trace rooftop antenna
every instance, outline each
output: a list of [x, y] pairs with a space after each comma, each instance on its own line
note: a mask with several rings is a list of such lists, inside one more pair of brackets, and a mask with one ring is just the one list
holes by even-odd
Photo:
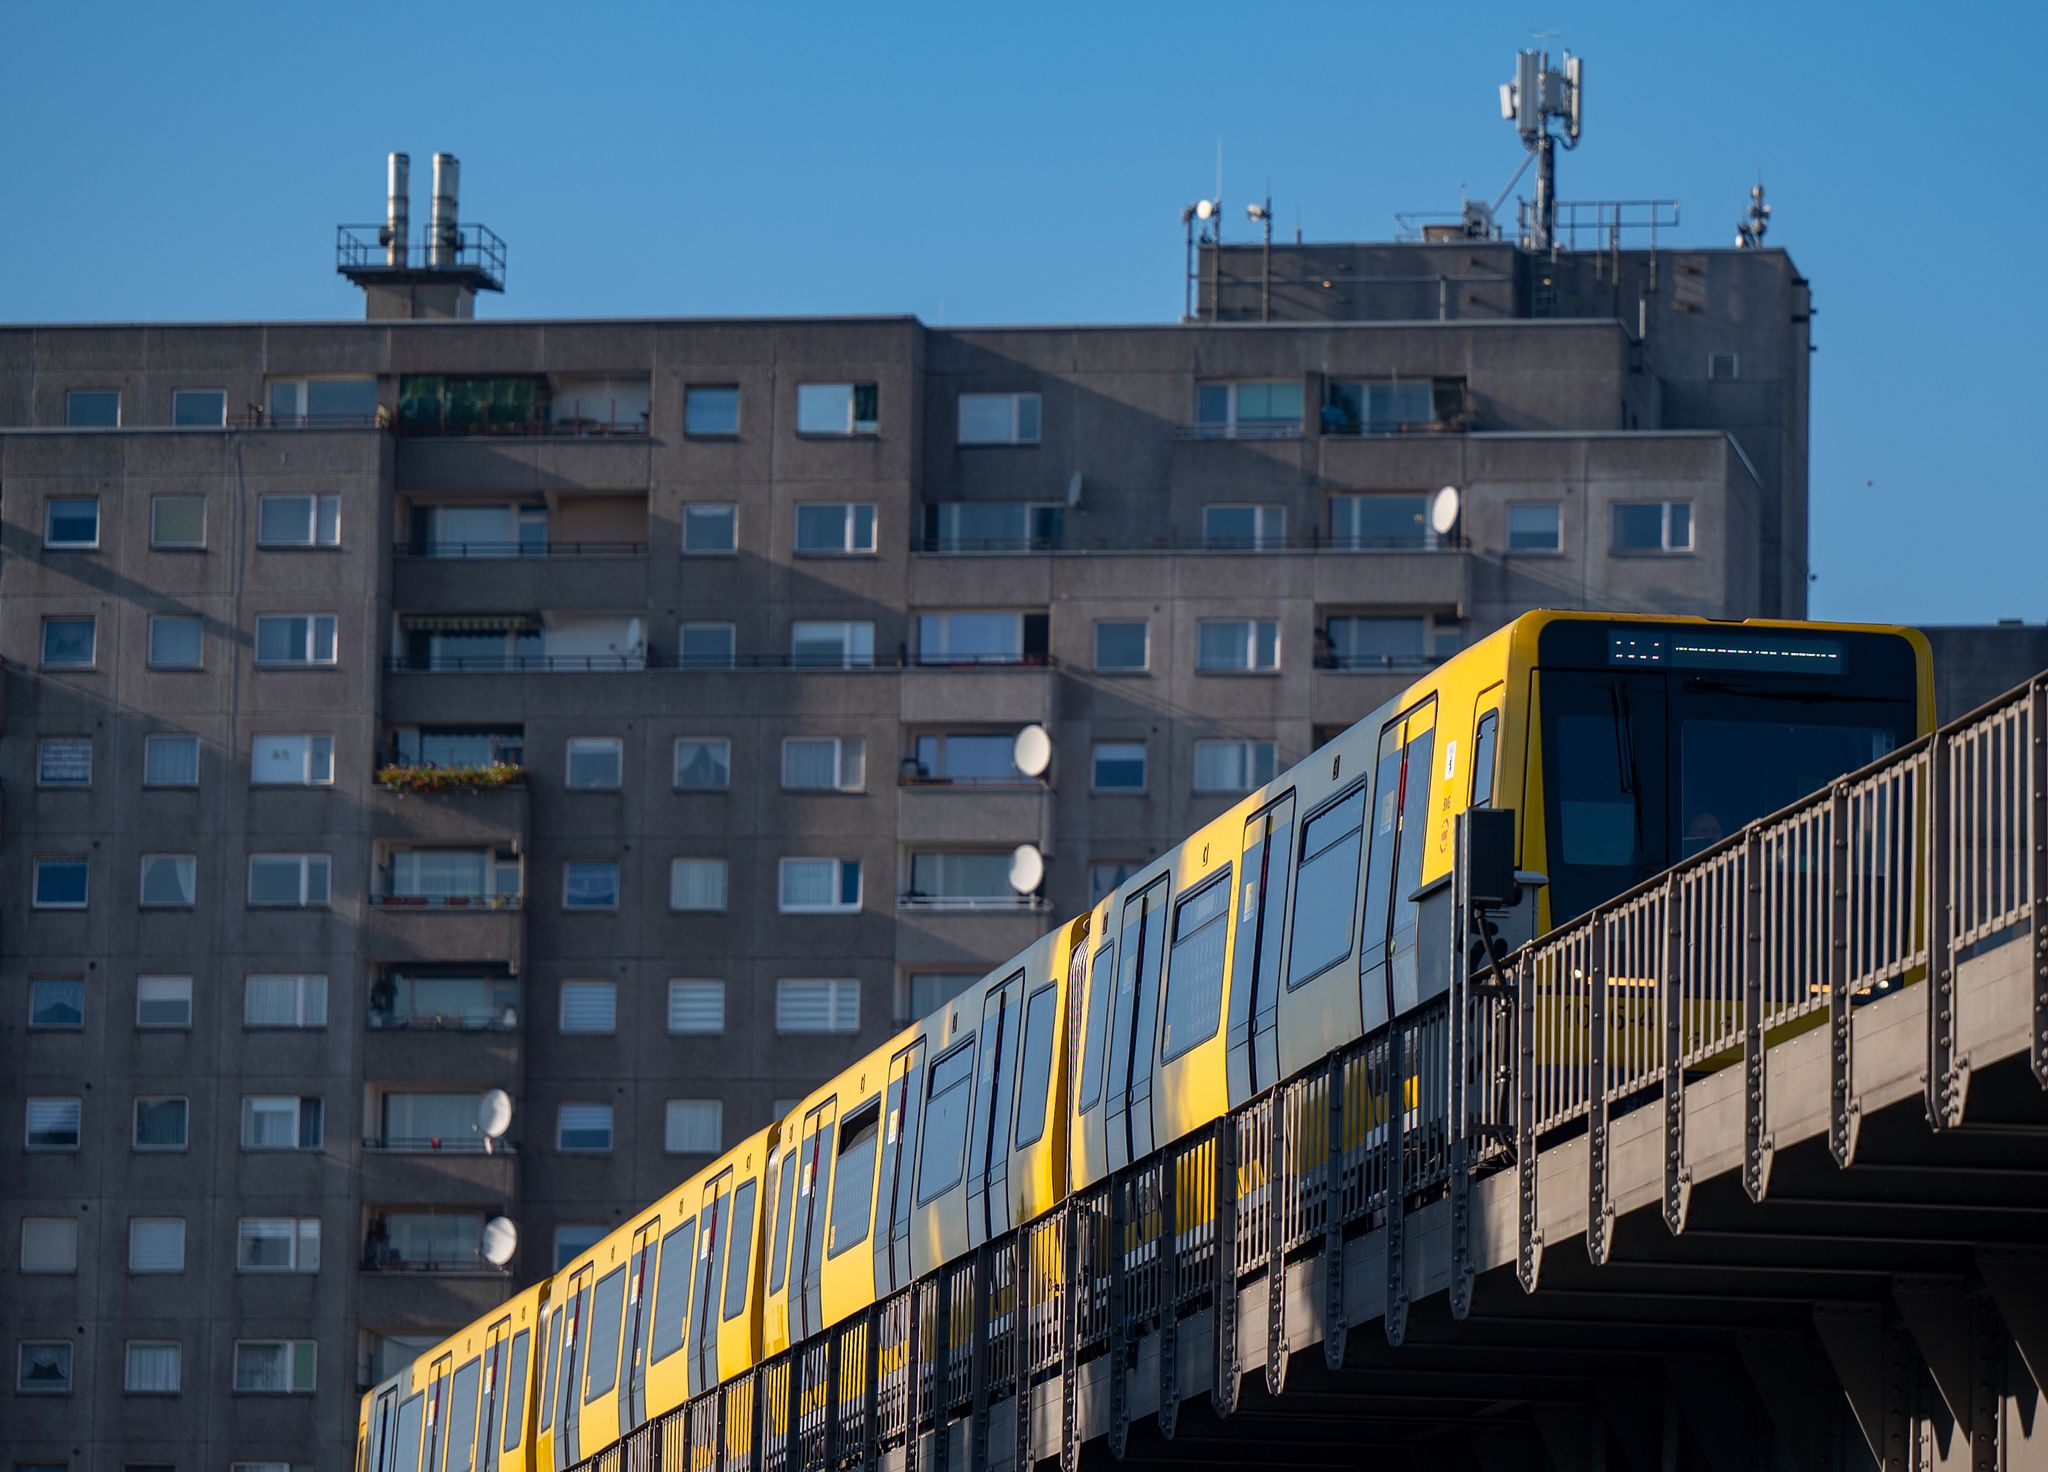
[[1271, 286], [1272, 282], [1271, 261], [1273, 215], [1269, 180], [1264, 201], [1247, 204], [1246, 211], [1248, 220], [1262, 227], [1263, 245], [1261, 308], [1261, 322], [1270, 322]]
[[1765, 200], [1765, 188], [1760, 179], [1749, 191], [1750, 202], [1744, 217], [1737, 225], [1735, 243], [1739, 249], [1760, 249], [1768, 227], [1771, 207]]
[[[1537, 171], [1534, 223], [1527, 243], [1534, 250], [1549, 250], [1555, 246], [1555, 146], [1561, 141], [1568, 150], [1576, 147], [1582, 130], [1583, 60], [1565, 50], [1561, 69], [1553, 69], [1546, 49], [1519, 51], [1515, 78], [1499, 87], [1503, 118], [1514, 123], [1527, 151], [1536, 159]], [[1549, 131], [1552, 118], [1564, 122], [1562, 138]]]

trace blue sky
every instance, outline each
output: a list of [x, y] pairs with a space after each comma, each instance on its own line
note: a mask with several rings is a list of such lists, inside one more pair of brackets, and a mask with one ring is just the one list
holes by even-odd
[[2037, 145], [2048, 6], [1729, 3], [1710, 6], [1409, 4], [665, 5], [115, 5], [75, 0], [11, 11], [7, 86], [0, 91], [12, 228], [0, 234], [0, 320], [57, 321], [356, 317], [360, 297], [332, 272], [333, 225], [381, 216], [385, 150], [412, 153], [417, 218], [425, 217], [428, 157], [439, 148], [463, 159], [463, 212], [509, 241], [508, 294], [482, 311], [514, 316], [910, 312], [934, 323], [1169, 320], [1180, 310], [1181, 205], [1213, 190], [1219, 138], [1232, 234], [1248, 239], [1240, 206], [1269, 183], [1280, 227], [1318, 240], [1386, 237], [1396, 209], [1436, 209], [1500, 191], [1520, 156], [1494, 94], [1536, 27], [1588, 58], [1586, 140], [1559, 164], [1563, 198], [1676, 197], [1684, 243], [1724, 244], [1759, 173], [1776, 209], [1772, 232], [1816, 286], [1811, 487], [1815, 615], [1928, 622], [2048, 617], [2040, 357], [2048, 330], [2048, 206]]

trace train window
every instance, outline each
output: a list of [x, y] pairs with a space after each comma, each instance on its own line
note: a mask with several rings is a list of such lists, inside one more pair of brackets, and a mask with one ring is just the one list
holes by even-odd
[[477, 1428], [479, 1389], [481, 1367], [479, 1358], [471, 1358], [454, 1375], [448, 1422], [446, 1466], [448, 1472], [469, 1472], [473, 1461]]
[[598, 1282], [592, 1302], [587, 1336], [584, 1399], [588, 1403], [610, 1392], [616, 1383], [621, 1335], [621, 1316], [624, 1304], [625, 1270], [623, 1266], [614, 1270]]
[[1099, 1102], [1101, 1094], [1108, 997], [1113, 985], [1112, 944], [1106, 943], [1096, 951], [1089, 975], [1085, 1045], [1080, 1078], [1080, 1110], [1085, 1113]]
[[695, 1218], [686, 1220], [666, 1234], [662, 1242], [657, 1264], [657, 1292], [651, 1332], [651, 1359], [658, 1362], [682, 1347], [688, 1318], [691, 1271], [694, 1262], [696, 1225]]
[[1478, 723], [1474, 740], [1470, 806], [1477, 808], [1490, 807], [1495, 787], [1495, 766], [1499, 710], [1487, 711]]
[[1057, 992], [1054, 986], [1049, 985], [1041, 988], [1028, 999], [1025, 1010], [1021, 1076], [1016, 1123], [1016, 1147], [1021, 1148], [1037, 1142], [1043, 1133], [1050, 1090]]
[[872, 1218], [876, 1147], [879, 1139], [880, 1100], [871, 1098], [840, 1122], [827, 1252], [832, 1257], [866, 1239]]
[[754, 1236], [754, 1219], [757, 1193], [755, 1180], [749, 1179], [733, 1195], [728, 1257], [724, 1287], [725, 1303], [723, 1319], [729, 1321], [739, 1317], [749, 1301], [746, 1289]]
[[1368, 973], [1384, 965], [1388, 896], [1391, 890], [1394, 843], [1399, 821], [1399, 792], [1401, 765], [1400, 723], [1396, 722], [1381, 734], [1374, 790], [1374, 818], [1368, 866], [1363, 925], [1364, 945], [1363, 967]]
[[1407, 953], [1412, 948], [1419, 904], [1412, 897], [1419, 883], [1429, 824], [1429, 796], [1432, 785], [1434, 726], [1410, 737], [1402, 784], [1401, 841], [1398, 848], [1390, 946], [1396, 957]]
[[559, 1367], [564, 1310], [559, 1307], [548, 1316], [547, 1335], [542, 1375], [544, 1380], [543, 1394], [540, 1406], [540, 1430], [545, 1431], [551, 1427], [554, 1415]]
[[[1233, 964], [1232, 1009], [1233, 1038], [1241, 1027], [1255, 1027], [1261, 1014], [1275, 1005], [1281, 974], [1283, 922], [1288, 894], [1295, 800], [1292, 792], [1247, 823], [1244, 836], [1239, 906]], [[1253, 1050], [1251, 1067], [1257, 1070], [1257, 1050]]]
[[1231, 900], [1230, 869], [1226, 870], [1180, 902], [1176, 908], [1166, 980], [1164, 1033], [1161, 1044], [1161, 1060], [1170, 1060], [1214, 1036], [1220, 1021], [1228, 914]]
[[1295, 887], [1289, 988], [1296, 987], [1327, 970], [1350, 954], [1353, 912], [1359, 871], [1361, 832], [1367, 794], [1362, 784], [1305, 821], [1302, 832], [1301, 855]]
[[774, 1249], [769, 1286], [769, 1292], [781, 1292], [785, 1281], [791, 1242], [795, 1185], [799, 1163], [798, 1151], [790, 1150], [783, 1154], [775, 1215], [773, 1219]]
[[1021, 989], [1022, 971], [1004, 980], [999, 992], [992, 992], [985, 999], [985, 1012], [982, 1032], [984, 1065], [990, 1070], [987, 1111], [975, 1121], [981, 1146], [982, 1171], [1007, 1152], [1017, 1045], [1015, 1012], [1018, 1006], [1010, 988]]
[[423, 1395], [415, 1394], [401, 1404], [398, 1414], [395, 1434], [396, 1452], [395, 1467], [401, 1472], [412, 1472], [419, 1467], [423, 1426]]
[[502, 1396], [504, 1407], [502, 1450], [508, 1452], [517, 1448], [522, 1436], [525, 1405], [525, 1392], [530, 1350], [530, 1332], [522, 1329], [514, 1336]]
[[918, 1204], [927, 1203], [959, 1183], [963, 1169], [967, 1132], [971, 1114], [974, 1049], [971, 1038], [932, 1064], [922, 1134], [918, 1172]]

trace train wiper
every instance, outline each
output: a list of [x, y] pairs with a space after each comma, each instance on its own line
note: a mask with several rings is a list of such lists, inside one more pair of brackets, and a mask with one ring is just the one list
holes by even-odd
[[1644, 800], [1637, 760], [1632, 709], [1627, 684], [1617, 681], [1610, 688], [1617, 752], [1619, 783], [1621, 790], [1630, 796], [1634, 829], [1635, 871], [1640, 878], [1646, 850]]

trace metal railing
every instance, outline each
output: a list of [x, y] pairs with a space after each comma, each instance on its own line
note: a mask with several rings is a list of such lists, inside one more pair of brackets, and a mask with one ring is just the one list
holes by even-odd
[[1051, 655], [956, 657], [927, 660], [900, 650], [871, 655], [810, 655], [658, 656], [643, 654], [619, 655], [389, 655], [386, 670], [395, 673], [615, 672], [644, 670], [714, 672], [788, 670], [819, 672], [897, 672], [907, 669], [959, 671], [1042, 671], [1057, 667], [1057, 659]]
[[909, 550], [915, 555], [950, 556], [1026, 555], [1128, 555], [1208, 553], [1222, 555], [1268, 555], [1310, 553], [1419, 554], [1453, 553], [1470, 550], [1465, 538], [1417, 534], [1379, 537], [1339, 534], [1318, 529], [1296, 534], [1239, 538], [1199, 535], [1165, 534], [1148, 538], [1004, 538], [912, 537]]
[[961, 896], [932, 895], [912, 892], [898, 895], [896, 902], [898, 909], [934, 911], [988, 912], [1015, 911], [1039, 911], [1049, 908], [1049, 902], [1042, 894], [1023, 895], [1017, 894]]
[[406, 894], [372, 890], [367, 898], [372, 907], [394, 909], [473, 911], [516, 911], [523, 907], [522, 894], [446, 894], [424, 895]]
[[395, 542], [392, 555], [399, 558], [446, 560], [538, 560], [568, 558], [629, 558], [646, 556], [648, 549], [647, 543], [627, 541], [551, 541], [538, 545], [513, 541], [468, 541], [450, 542], [409, 540]]
[[388, 1153], [458, 1154], [475, 1155], [508, 1155], [519, 1153], [516, 1142], [500, 1138], [490, 1141], [490, 1149], [486, 1150], [484, 1137], [476, 1134], [448, 1136], [364, 1136], [362, 1143], [364, 1150]]
[[477, 273], [486, 278], [489, 289], [504, 289], [506, 253], [505, 242], [490, 229], [478, 223], [462, 222], [455, 226], [455, 240], [446, 249], [446, 265], [433, 254], [434, 247], [426, 241], [404, 245], [398, 262], [390, 260], [390, 248], [383, 241], [384, 224], [343, 224], [337, 226], [336, 269], [343, 274], [386, 271], [454, 270]]
[[[1743, 1069], [1746, 1190], [1760, 1200], [1770, 1151], [1764, 1106], [1766, 1048], [1806, 1027], [1830, 1029], [1831, 1149], [1844, 1165], [1853, 1153], [1852, 1009], [1901, 985], [1928, 986], [1927, 1114], [1938, 1129], [1960, 1124], [1956, 965], [1974, 949], [2016, 938], [2027, 925], [2048, 955], [2048, 674], [1997, 702], [1765, 819], [1504, 958], [1498, 970], [1467, 967], [1467, 919], [1455, 906], [1449, 989], [1421, 1008], [1016, 1229], [655, 1421], [578, 1465], [606, 1469], [748, 1468], [779, 1472], [862, 1460], [965, 1425], [969, 1466], [987, 1466], [992, 1419], [1007, 1401], [1019, 1466], [1075, 1448], [1079, 1365], [1104, 1360], [1111, 1453], [1124, 1451], [1131, 1376], [1157, 1373], [1160, 1429], [1169, 1436], [1182, 1403], [1200, 1391], [1225, 1415], [1239, 1394], [1239, 1293], [1263, 1280], [1268, 1390], [1284, 1384], [1289, 1261], [1320, 1252], [1321, 1333], [1332, 1365], [1344, 1358], [1344, 1241], [1371, 1228], [1383, 1234], [1387, 1339], [1401, 1342], [1409, 1303], [1404, 1240], [1411, 1205], [1449, 1197], [1452, 1314], [1469, 1309], [1474, 1271], [1470, 1193], [1475, 1174], [1516, 1169], [1520, 1279], [1535, 1288], [1540, 1150], [1552, 1136], [1586, 1136], [1589, 1253], [1604, 1262], [1611, 1234], [1607, 1126], [1614, 1111], [1661, 1100], [1665, 1115], [1666, 1216], [1676, 1230], [1684, 1211], [1683, 1091], [1688, 1075], [1719, 1067]], [[1175, 1340], [1185, 1315], [1220, 1308], [1210, 1323], [1215, 1383], [1181, 1385]], [[2048, 1087], [2048, 989], [2037, 988], [2030, 1049], [2035, 1078]], [[1032, 1446], [1035, 1407], [1055, 1396], [1066, 1447]], [[1157, 1333], [1158, 1354], [1138, 1359], [1138, 1339]]]
[[1268, 441], [1297, 440], [1305, 437], [1305, 429], [1300, 421], [1254, 421], [1239, 423], [1200, 423], [1172, 428], [1172, 438], [1181, 441]]
[[518, 1031], [521, 1025], [518, 1007], [509, 1004], [501, 1007], [434, 1012], [426, 1011], [400, 1012], [372, 1007], [365, 1014], [365, 1029], [373, 1031]]

